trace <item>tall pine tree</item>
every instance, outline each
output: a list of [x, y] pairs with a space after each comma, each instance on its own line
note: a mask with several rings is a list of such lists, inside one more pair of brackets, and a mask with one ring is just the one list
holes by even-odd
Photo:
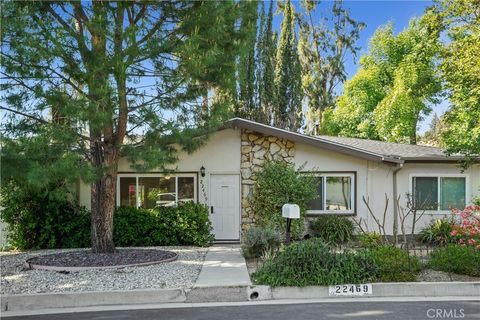
[[238, 100], [236, 104], [236, 115], [242, 117], [255, 120], [257, 113], [257, 103], [255, 95], [256, 83], [256, 70], [257, 64], [255, 52], [256, 41], [257, 39], [258, 1], [244, 1], [240, 3], [241, 18], [240, 33], [244, 37], [243, 46], [240, 50], [237, 65], [238, 89]]
[[273, 111], [275, 91], [275, 83], [274, 85], [275, 72], [276, 35], [273, 30], [273, 0], [271, 0], [267, 14], [263, 8], [260, 20], [260, 30], [258, 35], [257, 46], [257, 86], [258, 114], [255, 120], [268, 124], [272, 124], [273, 118]]
[[283, 8], [283, 17], [276, 55], [276, 65], [274, 82], [276, 86], [273, 112], [274, 116], [274, 126], [281, 128], [296, 131], [301, 127], [302, 119], [302, 102], [303, 94], [301, 84], [301, 72], [299, 59], [297, 51], [297, 40], [295, 26], [296, 21], [294, 8], [290, 1], [291, 0], [287, 0]]
[[[235, 66], [232, 57], [242, 44], [234, 27], [238, 21], [238, 1], [127, 2], [123, 1], [23, 2], [2, 2], [2, 51], [3, 101], [1, 109], [9, 114], [1, 124], [3, 138], [19, 146], [18, 150], [39, 150], [47, 156], [55, 157], [54, 162], [38, 161], [20, 169], [28, 172], [29, 179], [46, 184], [48, 179], [66, 175], [92, 183], [91, 194], [92, 248], [94, 252], [114, 252], [113, 225], [118, 164], [121, 157], [128, 157], [138, 169], [163, 168], [177, 159], [173, 141], [190, 152], [202, 142], [196, 139], [191, 136], [210, 131], [224, 109], [219, 106], [209, 111], [208, 122], [196, 122], [193, 117], [201, 107], [201, 102], [207, 88], [217, 88], [227, 92], [232, 89], [231, 75]], [[13, 159], [30, 155], [23, 153], [11, 153]], [[53, 119], [47, 116], [52, 109]]]

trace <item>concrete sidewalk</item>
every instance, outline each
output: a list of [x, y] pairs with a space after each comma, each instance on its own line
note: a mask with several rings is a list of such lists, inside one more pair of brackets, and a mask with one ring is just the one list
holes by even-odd
[[241, 249], [239, 245], [216, 245], [211, 247], [207, 253], [199, 276], [193, 288], [212, 287], [227, 287], [250, 286], [251, 283], [245, 260], [241, 253]]
[[241, 249], [239, 245], [217, 245], [211, 247], [207, 253], [199, 276], [194, 286], [187, 294], [186, 302], [207, 302], [216, 301], [220, 302], [233, 301], [247, 301], [247, 291], [251, 284], [245, 260], [241, 253]]

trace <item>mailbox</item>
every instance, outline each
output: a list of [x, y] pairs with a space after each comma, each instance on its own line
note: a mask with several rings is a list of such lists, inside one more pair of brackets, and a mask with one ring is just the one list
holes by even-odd
[[283, 218], [296, 219], [300, 218], [300, 209], [298, 205], [296, 204], [284, 204], [282, 207], [282, 216]]

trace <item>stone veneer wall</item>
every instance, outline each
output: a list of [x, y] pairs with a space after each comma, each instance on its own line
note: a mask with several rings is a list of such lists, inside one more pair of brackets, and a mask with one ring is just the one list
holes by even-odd
[[260, 133], [254, 132], [247, 130], [242, 130], [241, 139], [241, 174], [242, 196], [242, 212], [241, 227], [243, 232], [256, 222], [256, 217], [250, 205], [249, 200], [252, 195], [256, 178], [256, 173], [262, 169], [265, 161], [272, 160], [277, 160], [284, 161], [288, 163], [293, 163], [293, 158], [295, 154], [295, 146], [293, 142], [288, 140], [279, 138], [275, 136], [267, 136]]

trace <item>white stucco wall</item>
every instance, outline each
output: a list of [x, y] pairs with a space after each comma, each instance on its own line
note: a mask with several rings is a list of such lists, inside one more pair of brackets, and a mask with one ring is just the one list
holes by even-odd
[[[306, 164], [304, 170], [309, 171], [334, 172], [356, 172], [356, 219], [361, 218], [366, 221], [370, 230], [376, 230], [376, 225], [371, 217], [368, 213], [367, 208], [362, 199], [362, 196], [369, 200], [370, 207], [376, 215], [382, 215], [385, 207], [385, 192], [390, 199], [393, 197], [392, 167], [383, 164], [354, 157], [331, 151], [320, 149], [309, 145], [296, 143], [296, 152], [294, 160], [296, 167]], [[390, 201], [387, 215], [393, 218], [393, 200]], [[388, 219], [388, 229], [390, 229], [394, 219]]]
[[[198, 190], [199, 202], [206, 203], [205, 195], [208, 199], [209, 187], [209, 174], [219, 173], [240, 174], [240, 130], [226, 129], [217, 132], [211, 135], [205, 145], [190, 154], [184, 151], [179, 151], [178, 156], [179, 160], [176, 164], [168, 167], [178, 172], [198, 173], [198, 177], [205, 186], [205, 194], [201, 189], [201, 183]], [[82, 183], [80, 186], [80, 197], [79, 195], [80, 204], [90, 208], [90, 185]], [[134, 172], [127, 159], [124, 158], [119, 161], [118, 173], [130, 172]], [[206, 174], [205, 179], [201, 177], [199, 171], [203, 165], [206, 170]], [[159, 172], [159, 169], [154, 169], [149, 172]]]
[[[402, 169], [397, 173], [398, 185], [398, 194], [402, 197], [400, 202], [404, 207], [406, 203], [406, 195], [412, 193], [412, 176], [425, 175], [425, 176], [446, 175], [460, 175], [466, 177], [466, 199], [467, 205], [471, 204], [472, 198], [480, 196], [480, 165], [477, 164], [472, 166], [464, 172], [461, 172], [461, 168], [457, 164], [453, 163], [406, 163]], [[428, 225], [431, 221], [452, 215], [451, 211], [425, 211], [415, 227], [416, 232], [420, 231], [424, 226]], [[411, 219], [406, 225], [410, 227], [412, 223]], [[422, 212], [417, 212], [417, 214], [422, 214]]]
[[[377, 231], [377, 225], [373, 220], [364, 203], [362, 197], [369, 199], [370, 206], [375, 215], [381, 220], [386, 206], [386, 195], [388, 203], [385, 227], [387, 234], [393, 234], [394, 207], [393, 178], [394, 166], [349, 156], [334, 152], [317, 148], [304, 144], [297, 143], [294, 161], [297, 168], [307, 163], [304, 170], [309, 171], [356, 171], [356, 219], [362, 218], [366, 221], [370, 231]], [[465, 175], [467, 183], [466, 189], [467, 195], [467, 204], [470, 204], [474, 197], [480, 196], [480, 165], [474, 165], [462, 173], [460, 167], [455, 163], [407, 163], [397, 172], [397, 196], [400, 196], [400, 206], [406, 208], [406, 195], [411, 192], [411, 175], [440, 175], [444, 174]], [[451, 215], [450, 211], [426, 211], [416, 224], [415, 233], [419, 231], [433, 220]], [[411, 232], [412, 219], [405, 221], [406, 232]]]
[[[377, 227], [367, 210], [366, 206], [362, 200], [363, 196], [368, 199], [372, 210], [378, 217], [382, 218], [385, 206], [385, 194], [389, 200], [387, 212], [386, 232], [392, 234], [394, 202], [393, 189], [393, 176], [394, 166], [358, 158], [331, 151], [321, 149], [300, 143], [295, 143], [295, 150], [294, 163], [297, 168], [304, 165], [303, 171], [338, 172], [356, 172], [356, 219], [361, 218], [367, 222], [370, 231], [377, 231]], [[209, 175], [215, 173], [240, 174], [241, 152], [240, 129], [225, 129], [217, 132], [211, 136], [205, 145], [191, 154], [182, 151], [178, 154], [179, 160], [172, 168], [179, 172], [198, 173], [199, 182], [198, 189], [198, 198], [200, 203], [206, 203], [209, 196]], [[411, 174], [460, 174], [460, 169], [456, 164], [414, 163], [406, 163], [397, 175], [397, 194], [401, 196], [401, 205], [405, 206], [405, 195], [410, 192]], [[480, 165], [476, 164], [464, 173], [468, 176], [467, 201], [476, 196], [480, 196]], [[80, 187], [80, 203], [88, 208], [90, 207], [90, 186], [82, 183]], [[445, 213], [427, 212], [416, 227], [417, 232], [433, 219], [442, 217]], [[119, 173], [134, 171], [125, 159], [121, 159], [119, 166]], [[206, 175], [203, 179], [199, 173], [201, 165], [206, 168]], [[160, 170], [152, 170], [153, 173]], [[407, 226], [412, 224], [407, 222]], [[202, 191], [202, 183], [204, 187]]]

